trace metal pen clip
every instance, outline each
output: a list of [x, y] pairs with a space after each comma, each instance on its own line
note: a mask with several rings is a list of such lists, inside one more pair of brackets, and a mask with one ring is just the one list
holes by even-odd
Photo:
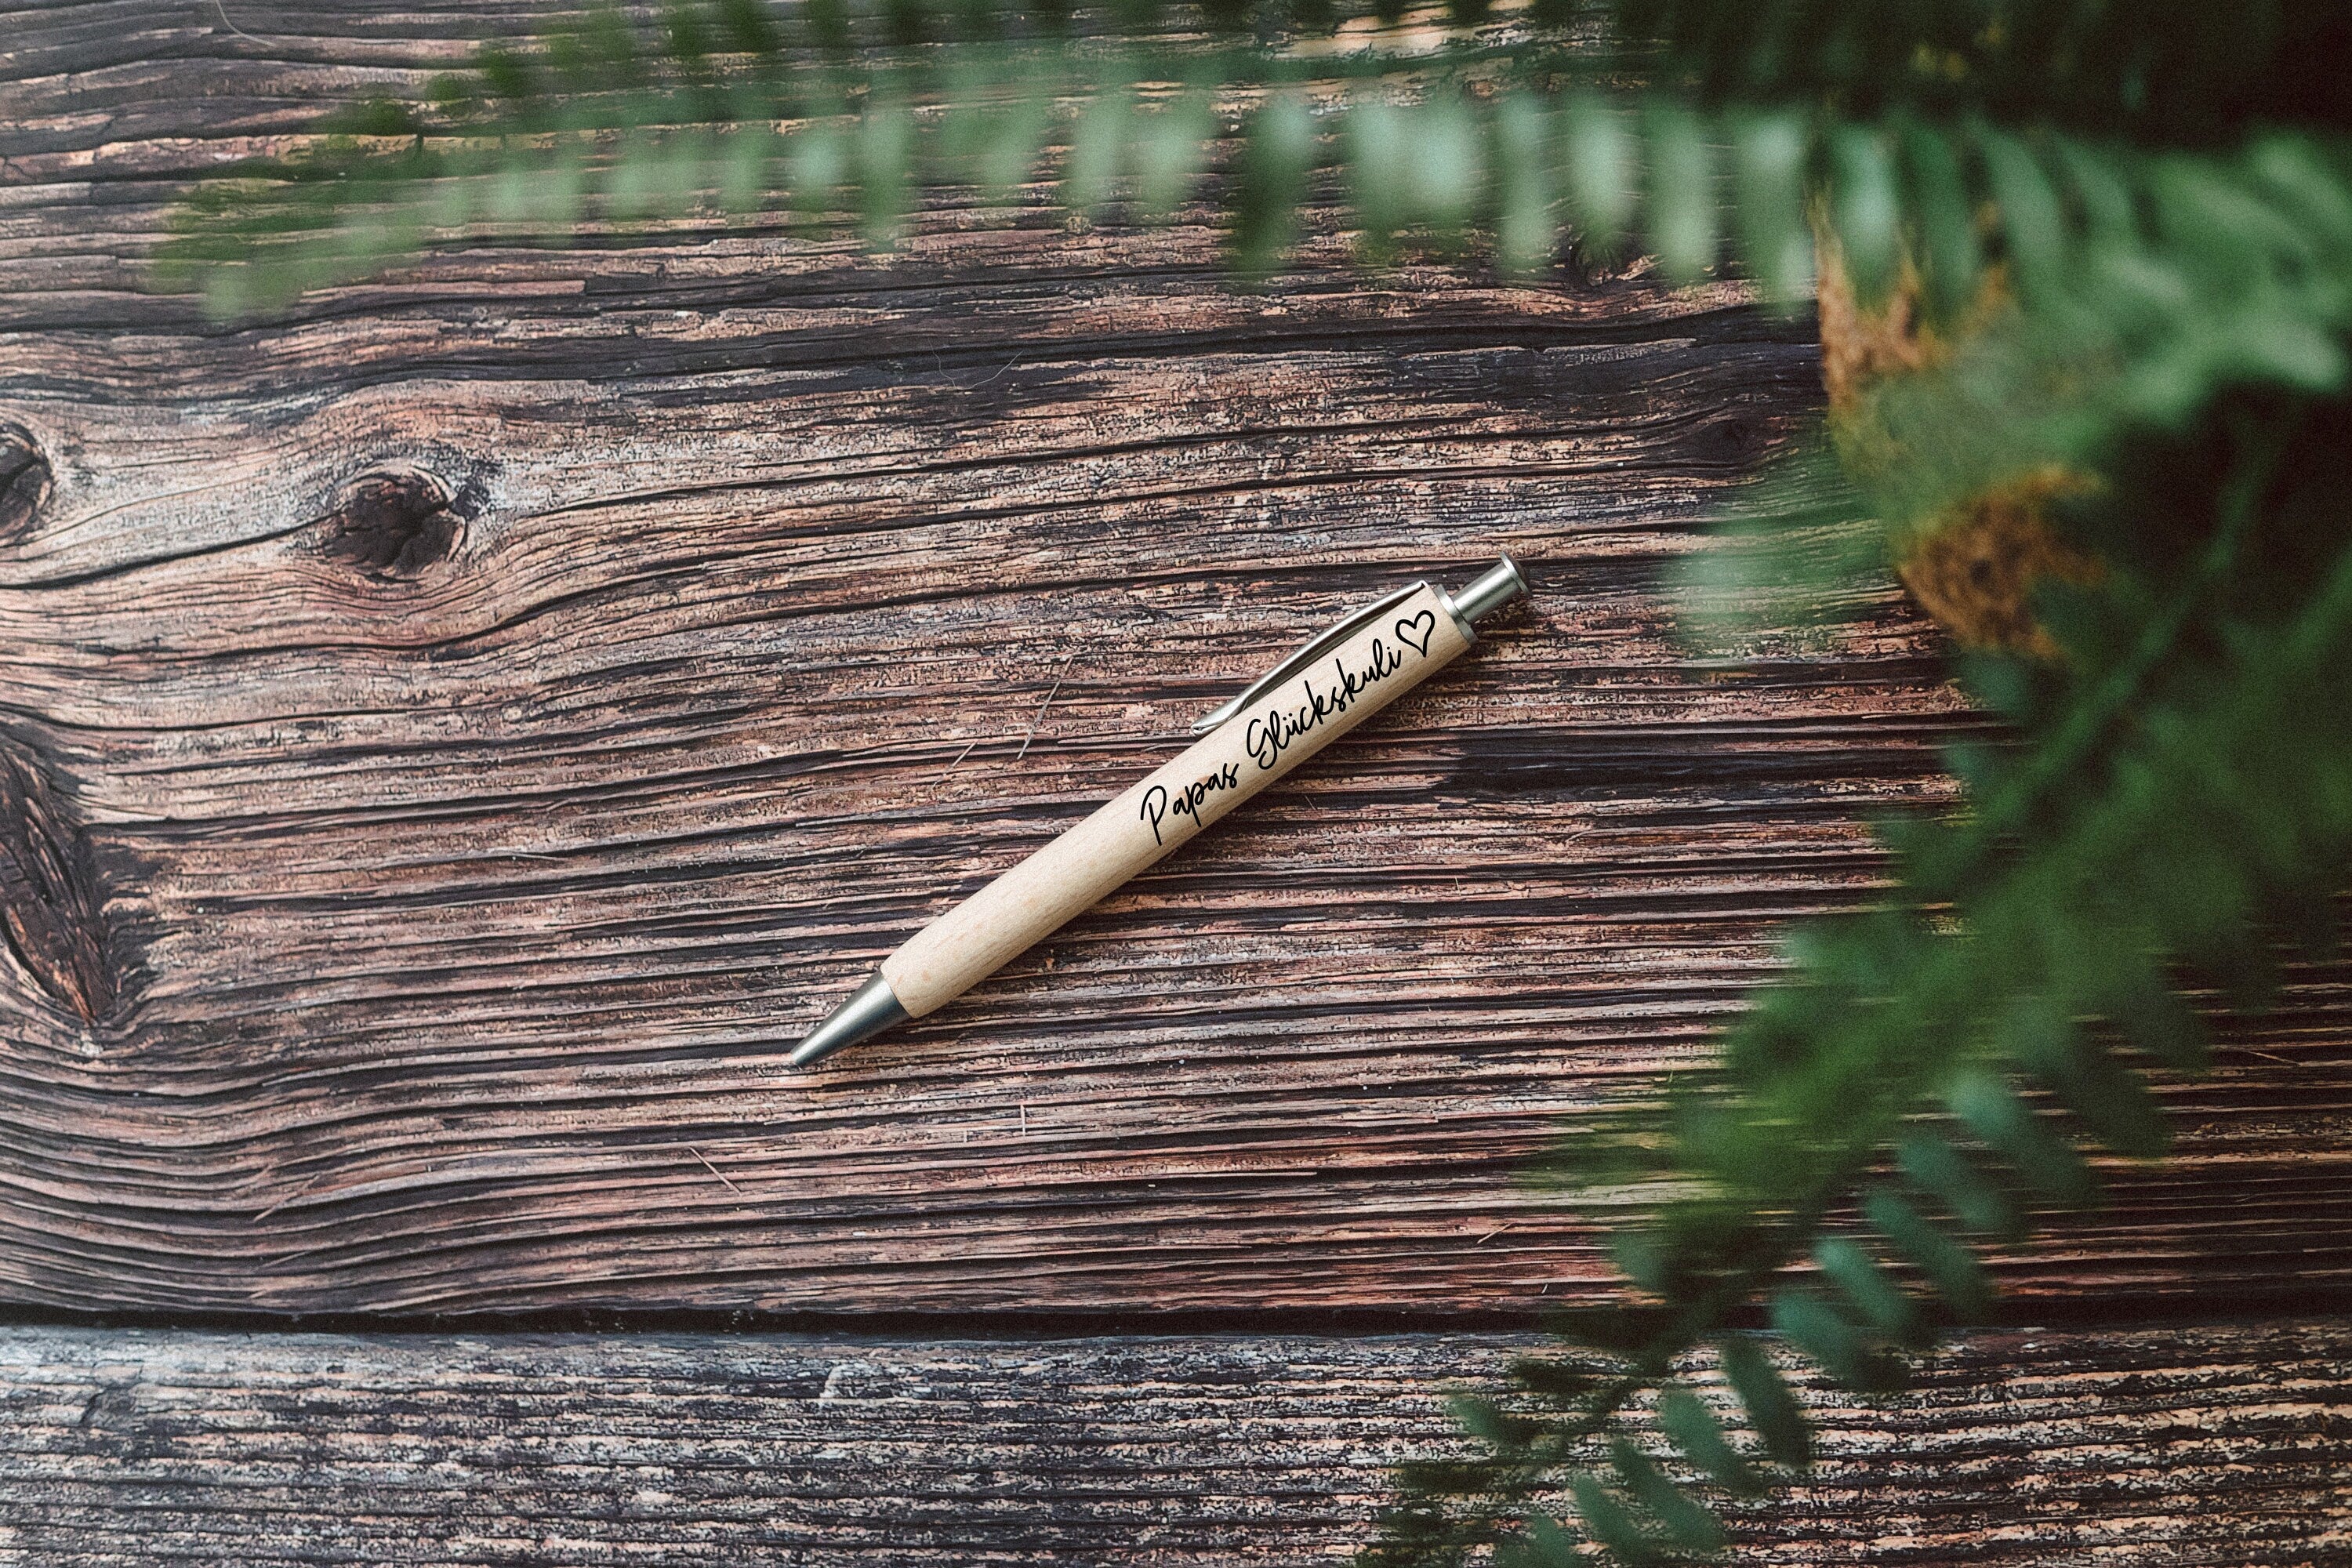
[[1225, 722], [1263, 695], [1295, 676], [1381, 615], [1422, 592], [1429, 584], [1418, 581], [1355, 610], [1332, 626], [1310, 637], [1279, 664], [1239, 694], [1196, 721], [1192, 727], [1192, 733], [1204, 733]]
[[[1237, 696], [1207, 713], [1192, 726], [1193, 733], [1203, 733], [1227, 721], [1266, 692], [1292, 678], [1368, 624], [1431, 586], [1425, 580], [1415, 582], [1356, 610], [1312, 637]], [[1453, 619], [1466, 643], [1476, 640], [1475, 624], [1528, 593], [1528, 586], [1515, 561], [1504, 553], [1486, 572], [1457, 593], [1437, 590], [1438, 603]]]

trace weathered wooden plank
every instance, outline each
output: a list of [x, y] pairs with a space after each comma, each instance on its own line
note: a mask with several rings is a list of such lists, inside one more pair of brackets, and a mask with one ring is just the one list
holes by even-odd
[[[241, 39], [193, 6], [151, 39], [122, 7], [65, 5], [10, 17], [0, 237], [1, 461], [0, 878], [0, 1291], [22, 1302], [330, 1310], [518, 1309], [584, 1304], [883, 1308], [1511, 1307], [1606, 1286], [1587, 1224], [1510, 1180], [1551, 1119], [1685, 1062], [1769, 959], [1777, 921], [1861, 897], [1876, 874], [1868, 815], [1944, 794], [1933, 748], [1964, 720], [1916, 624], [1881, 603], [1847, 643], [1723, 669], [1675, 641], [1656, 586], [1710, 499], [1790, 430], [1813, 395], [1805, 328], [1628, 279], [1525, 288], [1430, 270], [1366, 280], [1325, 239], [1304, 277], [1257, 295], [1224, 284], [1207, 234], [992, 228], [950, 204], [890, 259], [778, 234], [546, 252], [475, 250], [234, 329], [131, 289], [131, 268], [187, 174], [287, 133], [308, 108], [446, 61], [482, 13], [233, 6]], [[1438, 687], [959, 1005], [806, 1080], [778, 1070], [795, 1036], [890, 944], [1172, 749], [1190, 716], [1349, 601], [1508, 546], [1530, 564], [1540, 603]], [[2105, 1219], [2009, 1268], [2020, 1291], [2335, 1289], [2347, 1278], [2345, 977], [2321, 973], [2188, 1090], [2183, 1154]]]
[[[494, 1564], [546, 1562], [779, 1563], [1328, 1563], [1363, 1540], [1398, 1459], [1450, 1446], [1444, 1394], [1493, 1375], [1523, 1339], [1459, 1335], [902, 1342], [756, 1336], [371, 1337], [16, 1328], [0, 1332], [0, 1561], [87, 1568], [137, 1563]], [[2265, 1327], [1990, 1335], [1929, 1362], [1914, 1393], [1865, 1405], [1816, 1391], [1822, 1459], [1802, 1485], [1735, 1517], [1742, 1563], [2270, 1564], [2341, 1563], [2352, 1554], [2352, 1327], [2324, 1320]]]

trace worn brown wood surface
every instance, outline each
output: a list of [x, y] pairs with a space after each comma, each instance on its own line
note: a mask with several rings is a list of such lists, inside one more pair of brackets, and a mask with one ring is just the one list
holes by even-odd
[[[1622, 279], [1520, 288], [1428, 270], [1368, 280], [1321, 239], [1302, 276], [1262, 295], [1228, 288], [1204, 228], [1082, 234], [943, 202], [895, 258], [784, 235], [702, 232], [555, 251], [473, 250], [240, 326], [139, 290], [137, 262], [193, 174], [275, 145], [319, 105], [418, 80], [531, 7], [383, 8], [201, 5], [54, 5], [0, 22], [0, 1295], [71, 1307], [456, 1310], [590, 1304], [929, 1309], [1508, 1308], [1606, 1288], [1590, 1230], [1511, 1179], [1550, 1121], [1688, 1062], [1769, 959], [1777, 923], [1864, 894], [1872, 812], [1941, 794], [1935, 746], [1965, 720], [1918, 626], [1881, 604], [1845, 647], [1725, 669], [1677, 647], [1656, 587], [1710, 498], [1793, 428], [1815, 396], [1805, 327]], [[951, 1008], [799, 1079], [782, 1054], [892, 944], [1174, 749], [1189, 720], [1339, 608], [1426, 572], [1457, 575], [1506, 546], [1528, 564], [1538, 602], [1435, 685]], [[2184, 1089], [2182, 1153], [2102, 1218], [2009, 1267], [2017, 1290], [2101, 1300], [2339, 1288], [2347, 1271], [2346, 977], [2323, 975]]]
[[[1465, 1335], [902, 1342], [760, 1337], [362, 1337], [15, 1329], [0, 1332], [0, 1562], [85, 1568], [161, 1562], [247, 1564], [792, 1563], [1315, 1563], [1337, 1561], [1366, 1539], [1395, 1462], [1452, 1446], [1443, 1396], [1494, 1374], [1520, 1341]], [[1928, 1363], [1912, 1394], [1866, 1405], [1816, 1393], [1821, 1461], [1800, 1486], [1732, 1517], [1742, 1563], [2284, 1565], [2352, 1561], [2352, 1328], [2287, 1321], [2265, 1328], [1986, 1335]]]

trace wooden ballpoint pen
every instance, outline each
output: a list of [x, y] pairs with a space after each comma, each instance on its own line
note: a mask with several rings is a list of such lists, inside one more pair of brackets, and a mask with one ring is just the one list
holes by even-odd
[[797, 1068], [950, 1002], [1454, 659], [1475, 641], [1475, 624], [1528, 592], [1517, 565], [1506, 555], [1457, 594], [1419, 582], [1365, 606], [1312, 639], [1243, 693], [1195, 723], [1204, 738], [916, 934], [797, 1047], [788, 1060]]

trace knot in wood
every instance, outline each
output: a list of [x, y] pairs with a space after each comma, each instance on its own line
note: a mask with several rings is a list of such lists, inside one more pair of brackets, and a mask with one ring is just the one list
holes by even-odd
[[433, 565], [455, 555], [466, 523], [446, 484], [429, 473], [406, 469], [380, 471], [360, 478], [346, 488], [324, 524], [324, 551], [330, 558], [352, 563], [368, 576], [387, 581], [413, 581]]
[[21, 966], [51, 999], [86, 1023], [97, 1022], [111, 1008], [117, 994], [105, 920], [105, 902], [88, 837], [70, 818], [37, 759], [16, 745], [0, 743], [0, 933]]
[[1742, 469], [1752, 466], [1769, 451], [1773, 432], [1769, 421], [1756, 413], [1734, 412], [1709, 422], [1699, 434], [1698, 442], [1711, 462]]
[[28, 533], [51, 492], [52, 478], [51, 466], [29, 433], [11, 424], [0, 424], [0, 541], [13, 540]]

